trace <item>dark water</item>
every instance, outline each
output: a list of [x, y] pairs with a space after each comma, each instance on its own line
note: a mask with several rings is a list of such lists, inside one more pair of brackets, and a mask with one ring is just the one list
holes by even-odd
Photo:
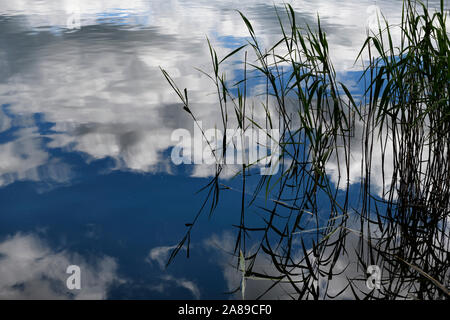
[[[178, 242], [201, 204], [204, 196], [195, 194], [208, 180], [211, 170], [206, 166], [176, 167], [171, 163], [170, 150], [177, 143], [171, 140], [171, 133], [178, 128], [194, 129], [192, 119], [182, 111], [177, 97], [165, 80], [159, 67], [166, 69], [183, 89], [188, 86], [197, 116], [210, 128], [219, 120], [211, 82], [193, 68], [210, 69], [207, 35], [221, 56], [246, 41], [248, 33], [235, 8], [243, 11], [252, 22], [262, 44], [270, 47], [279, 36], [279, 27], [272, 2], [262, 1], [140, 1], [0, 1], [0, 298], [164, 298], [229, 298], [224, 292], [234, 289], [238, 276], [226, 268], [226, 255], [214, 245], [226, 250], [232, 246], [231, 225], [239, 221], [240, 193], [226, 193], [214, 217], [201, 219], [192, 239], [191, 257], [187, 260], [183, 252], [167, 270], [163, 269], [170, 248]], [[337, 74], [355, 93], [361, 91], [357, 83], [361, 68], [354, 60], [366, 36], [366, 29], [375, 10], [374, 1], [291, 1], [300, 22], [314, 24], [318, 11], [328, 38]], [[65, 284], [68, 265], [79, 265], [82, 272], [82, 290], [68, 290]], [[401, 11], [401, 1], [377, 1], [377, 5], [393, 23], [398, 22]], [[230, 77], [238, 73], [240, 66], [229, 64]]]

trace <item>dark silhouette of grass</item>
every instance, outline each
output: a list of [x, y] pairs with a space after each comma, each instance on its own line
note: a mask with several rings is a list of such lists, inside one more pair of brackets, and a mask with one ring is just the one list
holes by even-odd
[[[283, 170], [275, 176], [261, 176], [256, 188], [249, 189], [247, 181], [250, 177], [252, 164], [244, 163], [240, 171], [242, 200], [234, 254], [244, 280], [258, 278], [272, 282], [267, 291], [280, 284], [290, 284], [289, 295], [295, 299], [321, 299], [338, 298], [350, 290], [355, 299], [435, 299], [448, 298], [449, 257], [450, 239], [448, 222], [450, 206], [450, 102], [449, 40], [446, 27], [447, 14], [442, 0], [438, 11], [432, 12], [419, 1], [405, 0], [403, 6], [400, 43], [394, 45], [391, 26], [381, 17], [379, 31], [368, 36], [357, 58], [368, 56], [362, 79], [367, 84], [362, 99], [355, 99], [343, 83], [338, 82], [329, 53], [327, 38], [319, 19], [316, 28], [301, 29], [297, 24], [294, 11], [290, 5], [286, 6], [287, 26], [280, 21], [281, 39], [270, 49], [261, 48], [251, 22], [240, 12], [249, 32], [249, 43], [220, 59], [208, 40], [214, 74], [207, 74], [216, 86], [223, 129], [227, 128], [233, 115], [239, 128], [279, 128], [281, 133], [278, 161]], [[187, 224], [188, 231], [170, 257], [169, 264], [183, 246], [189, 247], [191, 232], [199, 216], [209, 207], [209, 214], [213, 213], [220, 200], [220, 193], [229, 188], [220, 183], [227, 146], [225, 141], [221, 148], [213, 151], [217, 159], [215, 175], [205, 188], [207, 196], [193, 223]], [[245, 67], [243, 79], [231, 89], [222, 68], [224, 61], [245, 51], [243, 63]], [[250, 109], [247, 88], [250, 74], [257, 74], [266, 82], [265, 103]], [[360, 193], [356, 204], [351, 203], [351, 188], [350, 173], [355, 145], [360, 149], [362, 156], [359, 164], [361, 168]], [[358, 276], [346, 277], [337, 294], [329, 294], [334, 279], [345, 272], [338, 265], [343, 257], [354, 257], [348, 264], [356, 264], [362, 271]], [[380, 290], [368, 290], [365, 284], [365, 271], [369, 265], [378, 265], [383, 271]], [[197, 121], [190, 108], [187, 90], [181, 91], [167, 73], [161, 70], [180, 98], [186, 111]], [[250, 226], [245, 222], [249, 207], [260, 212], [263, 220], [261, 227]], [[262, 256], [271, 261], [272, 273], [258, 271], [256, 259]], [[338, 165], [338, 181], [331, 182], [328, 166], [332, 161]], [[382, 178], [382, 192], [373, 191], [371, 180]], [[358, 238], [357, 249], [348, 247], [349, 236]], [[261, 124], [252, 116], [256, 112], [265, 113], [265, 119]], [[256, 58], [254, 62], [247, 62], [247, 49], [251, 49]], [[250, 235], [258, 244], [249, 249], [247, 243]], [[380, 161], [381, 172], [373, 172], [374, 161]], [[266, 198], [265, 206], [256, 205], [259, 197]], [[245, 295], [245, 289], [242, 285], [239, 289]], [[270, 111], [269, 103], [277, 112]]]

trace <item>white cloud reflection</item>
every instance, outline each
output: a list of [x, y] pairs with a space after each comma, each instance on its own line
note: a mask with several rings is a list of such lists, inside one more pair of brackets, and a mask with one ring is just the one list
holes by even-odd
[[[350, 280], [353, 288], [360, 299], [371, 291], [366, 284], [368, 275], [359, 262], [358, 253], [360, 249], [361, 241], [359, 234], [350, 232], [347, 236], [344, 249], [339, 256], [332, 270], [333, 274], [332, 279], [328, 279], [329, 265], [323, 265], [319, 268], [323, 274], [317, 274], [316, 287], [319, 293], [319, 299], [327, 300], [335, 297], [340, 300], [355, 300], [355, 295], [349, 285]], [[205, 247], [214, 251], [213, 256], [215, 260], [222, 268], [224, 278], [230, 291], [234, 291], [240, 286], [242, 279], [242, 272], [236, 268], [236, 257], [231, 254], [234, 250], [236, 238], [228, 231], [220, 235], [215, 234], [204, 241]], [[298, 294], [291, 284], [286, 280], [276, 283], [272, 280], [259, 278], [247, 278], [245, 286], [245, 299], [289, 300], [298, 298]], [[297, 286], [301, 291], [303, 284], [303, 275], [308, 275], [306, 262], [301, 262], [304, 256], [302, 251], [299, 247], [296, 252], [291, 253], [292, 264], [298, 263], [298, 267], [290, 268], [292, 282], [297, 280]], [[269, 276], [276, 277], [281, 275], [268, 255], [259, 254], [256, 259], [252, 271]], [[322, 257], [330, 257], [334, 254], [332, 245], [324, 250]], [[381, 269], [382, 282], [389, 278], [389, 268]], [[309, 256], [311, 265], [315, 264], [313, 255], [310, 248], [307, 252]], [[240, 290], [230, 298], [241, 299], [242, 295]], [[375, 262], [380, 266], [384, 266], [381, 258]], [[367, 250], [367, 246], [363, 241], [362, 246]], [[378, 230], [373, 230], [374, 236]], [[253, 253], [247, 253], [249, 257]]]
[[[217, 105], [210, 81], [195, 71], [194, 67], [209, 68], [209, 53], [205, 39], [206, 34], [222, 56], [248, 35], [245, 25], [234, 9], [241, 9], [252, 22], [262, 44], [270, 47], [279, 36], [279, 28], [272, 4], [262, 0], [242, 1], [176, 1], [87, 1], [12, 1], [0, 0], [0, 15], [10, 19], [0, 19], [2, 26], [1, 38], [5, 46], [1, 56], [2, 64], [0, 86], [1, 104], [9, 104], [8, 110], [11, 114], [22, 117], [42, 114], [44, 121], [54, 124], [52, 128], [55, 132], [45, 135], [52, 140], [44, 146], [32, 130], [22, 131], [20, 143], [28, 155], [24, 160], [17, 147], [9, 142], [0, 146], [5, 156], [0, 167], [0, 183], [5, 184], [15, 180], [36, 180], [36, 169], [50, 159], [47, 148], [58, 148], [85, 153], [92, 159], [113, 158], [116, 164], [115, 169], [127, 169], [145, 172], [169, 171], [170, 159], [162, 153], [176, 144], [170, 138], [172, 131], [177, 128], [193, 129], [192, 119], [181, 110], [176, 96], [161, 74], [159, 66], [163, 67], [173, 76], [181, 88], [188, 87], [194, 111], [206, 127], [213, 128], [219, 121]], [[368, 15], [367, 9], [374, 1], [320, 1], [290, 1], [299, 16], [299, 21], [314, 24], [318, 12], [327, 33], [333, 60], [337, 71], [342, 72], [352, 69], [355, 57], [365, 38]], [[399, 20], [401, 12], [401, 1], [378, 1], [378, 5], [392, 23]], [[76, 10], [81, 14], [82, 29], [65, 34], [66, 17]], [[4, 131], [11, 126], [9, 117], [0, 112], [0, 130]], [[193, 176], [207, 176], [211, 170], [199, 167], [194, 169]], [[274, 1], [279, 7], [283, 1]], [[228, 78], [234, 78], [231, 71]]]
[[36, 132], [36, 128], [24, 128], [15, 133], [16, 138], [12, 141], [0, 144], [0, 187], [7, 185], [16, 181], [45, 181], [55, 183], [63, 183], [69, 181], [71, 177], [71, 167], [56, 158], [50, 158], [48, 153], [42, 147], [44, 143], [42, 137]]
[[[108, 289], [115, 281], [123, 281], [117, 275], [117, 264], [113, 258], [106, 256], [88, 260], [78, 254], [66, 250], [60, 251], [52, 249], [36, 235], [32, 234], [17, 233], [0, 242], [0, 299], [107, 299]], [[66, 286], [66, 280], [71, 275], [66, 272], [68, 265], [78, 265], [81, 270], [81, 290], [69, 290]]]
[[[185, 279], [185, 278], [176, 277], [168, 273], [164, 273], [160, 278], [162, 281], [157, 285], [152, 286], [151, 289], [160, 293], [166, 293], [170, 291], [172, 286], [183, 288], [188, 291], [196, 299], [200, 299], [201, 294], [197, 284], [194, 281]], [[156, 262], [161, 270], [164, 270], [170, 254], [178, 246], [159, 246], [151, 249], [148, 256], [146, 260], [149, 263]], [[180, 249], [185, 251], [185, 248]]]

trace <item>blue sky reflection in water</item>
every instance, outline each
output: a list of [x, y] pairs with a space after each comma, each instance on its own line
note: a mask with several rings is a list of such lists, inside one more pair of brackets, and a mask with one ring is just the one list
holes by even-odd
[[[171, 140], [171, 134], [177, 127], [192, 130], [194, 125], [190, 117], [180, 110], [178, 99], [160, 72], [159, 65], [167, 70], [182, 88], [188, 86], [195, 113], [207, 129], [219, 121], [211, 82], [193, 68], [211, 70], [206, 35], [222, 56], [247, 40], [248, 32], [235, 9], [241, 10], [251, 21], [262, 44], [269, 48], [279, 37], [279, 27], [272, 2], [257, 0], [245, 1], [120, 1], [0, 1], [0, 245], [0, 298], [146, 298], [166, 299], [229, 298], [224, 292], [234, 289], [239, 277], [227, 268], [227, 255], [213, 246], [218, 243], [224, 250], [232, 247], [231, 225], [239, 220], [240, 196], [237, 192], [223, 193], [220, 206], [212, 219], [202, 218], [192, 237], [192, 249], [188, 260], [183, 253], [166, 271], [164, 266], [171, 248], [179, 241], [204, 198], [195, 193], [207, 183], [211, 169], [204, 166], [173, 167], [169, 151], [177, 143]], [[317, 12], [327, 33], [333, 61], [339, 76], [354, 93], [362, 89], [356, 82], [362, 68], [353, 62], [365, 39], [368, 20], [373, 10], [374, 1], [321, 1], [289, 1], [296, 11], [300, 23], [315, 25]], [[82, 267], [82, 290], [72, 292], [65, 287], [65, 269], [70, 263]], [[379, 7], [391, 23], [399, 22], [402, 1], [376, 1]], [[236, 62], [229, 65], [229, 77], [239, 76], [242, 66]], [[359, 180], [355, 170], [351, 181]]]

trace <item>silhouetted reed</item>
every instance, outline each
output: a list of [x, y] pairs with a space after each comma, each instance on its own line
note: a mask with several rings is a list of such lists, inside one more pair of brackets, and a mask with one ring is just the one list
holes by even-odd
[[[380, 17], [379, 31], [369, 35], [357, 57], [363, 59], [366, 66], [360, 80], [366, 84], [362, 98], [355, 99], [344, 84], [338, 81], [329, 53], [327, 38], [319, 19], [315, 29], [298, 27], [292, 6], [285, 6], [289, 24], [285, 26], [279, 16], [282, 38], [268, 50], [261, 47], [250, 21], [241, 13], [249, 32], [248, 44], [235, 50], [221, 60], [208, 40], [214, 73], [208, 74], [216, 88], [223, 129], [233, 124], [244, 129], [251, 127], [280, 129], [279, 159], [282, 171], [275, 176], [260, 176], [258, 184], [248, 184], [249, 179], [254, 179], [251, 163], [244, 163], [239, 174], [242, 197], [235, 249], [236, 268], [243, 273], [243, 279], [265, 279], [269, 282], [265, 293], [282, 284], [287, 296], [296, 299], [324, 299], [346, 297], [377, 299], [431, 299], [448, 298], [450, 231], [449, 221], [450, 199], [450, 155], [449, 40], [446, 27], [447, 14], [442, 0], [439, 9], [434, 12], [418, 1], [404, 0], [399, 43], [393, 43], [393, 28]], [[171, 255], [169, 264], [184, 245], [189, 246], [192, 229], [199, 216], [208, 208], [211, 215], [220, 201], [220, 193], [231, 189], [221, 177], [225, 163], [220, 159], [216, 165], [216, 174], [205, 188], [207, 196], [194, 221], [189, 223], [186, 235]], [[231, 87], [222, 68], [227, 59], [244, 52], [244, 77]], [[258, 106], [247, 92], [250, 75], [264, 81], [266, 88]], [[381, 289], [368, 289], [366, 283], [368, 265], [378, 265], [382, 271]], [[184, 109], [197, 121], [190, 108], [187, 90], [181, 91], [167, 73], [162, 71], [180, 98]], [[261, 224], [256, 226], [247, 224], [246, 216], [249, 208], [261, 214]], [[262, 270], [256, 261], [262, 257], [270, 263], [271, 268]], [[353, 182], [351, 170], [360, 167], [360, 180]], [[226, 142], [212, 152], [225, 155], [227, 147]], [[258, 113], [264, 115], [263, 120], [253, 116]], [[245, 297], [245, 286], [239, 288]], [[379, 181], [375, 189], [373, 181]]]

